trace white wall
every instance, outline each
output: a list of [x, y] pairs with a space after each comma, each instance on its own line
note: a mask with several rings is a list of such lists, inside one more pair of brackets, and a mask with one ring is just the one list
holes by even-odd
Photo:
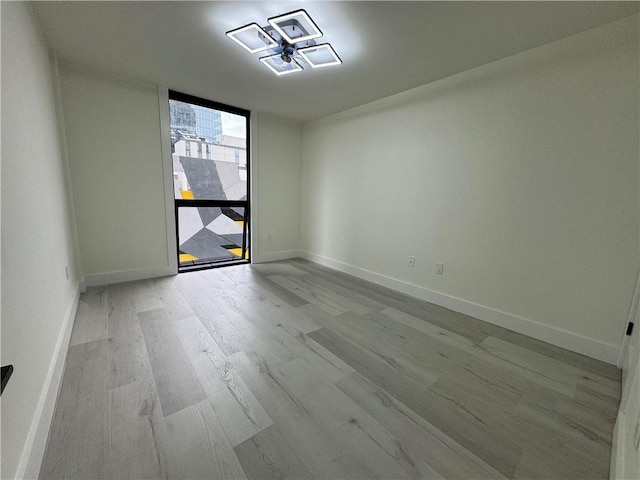
[[[142, 85], [123, 79], [115, 79], [61, 61], [61, 83], [82, 265], [85, 282], [90, 285], [170, 274], [175, 253], [167, 245], [167, 226], [165, 205], [158, 88], [153, 85]], [[254, 241], [253, 250], [254, 259], [270, 260], [295, 255], [299, 246], [301, 124], [261, 113], [253, 123], [254, 162], [250, 167], [252, 172]], [[212, 99], [222, 101], [213, 94]]]
[[254, 260], [259, 261], [270, 261], [298, 255], [300, 223], [300, 194], [301, 124], [268, 114], [260, 113], [257, 117], [255, 137], [256, 152], [254, 164], [250, 166], [257, 174], [252, 177], [258, 180], [253, 206], [256, 216], [254, 239], [257, 243], [254, 247]]
[[166, 231], [158, 91], [156, 87], [136, 84], [95, 74], [61, 63], [61, 85], [78, 230], [79, 243], [84, 277], [88, 284], [127, 280], [170, 273]]
[[[1, 415], [2, 466], [0, 476], [4, 479], [37, 473], [38, 458], [32, 459], [36, 471], [26, 469], [32, 454], [42, 453], [65, 354], [78, 293], [74, 262], [73, 229], [67, 202], [64, 151], [55, 107], [56, 101], [55, 83], [47, 50], [40, 38], [27, 3], [1, 3], [2, 42], [1, 60], [2, 74], [1, 150], [2, 158], [1, 201], [2, 236], [1, 249], [2, 277], [2, 318], [1, 363], [14, 365], [15, 371], [2, 396]], [[65, 266], [69, 266], [71, 279], [66, 279]]]
[[[404, 93], [303, 126], [302, 248], [307, 257], [522, 332], [615, 363], [638, 266], [639, 223], [638, 218], [638, 16], [632, 17]], [[434, 275], [434, 262], [444, 262], [444, 275]], [[416, 268], [406, 267], [409, 254], [416, 257]]]

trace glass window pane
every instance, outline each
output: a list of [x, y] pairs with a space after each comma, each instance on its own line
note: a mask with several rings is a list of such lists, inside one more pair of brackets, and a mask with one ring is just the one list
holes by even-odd
[[248, 223], [246, 226], [245, 207], [187, 207], [181, 206], [178, 208], [179, 254], [180, 266], [196, 265], [206, 263], [248, 259]]
[[231, 200], [247, 200], [247, 158], [246, 117], [176, 100], [170, 100], [170, 120], [174, 181], [174, 194], [176, 199]]

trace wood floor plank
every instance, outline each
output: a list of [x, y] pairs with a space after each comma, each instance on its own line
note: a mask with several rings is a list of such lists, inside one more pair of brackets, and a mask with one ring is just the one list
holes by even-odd
[[[563, 395], [554, 395], [539, 388], [522, 378], [517, 378], [502, 369], [497, 369], [495, 375], [491, 372], [496, 369], [490, 364], [468, 358], [466, 351], [455, 349], [441, 351], [423, 338], [418, 341], [425, 346], [426, 350], [438, 352], [442, 355], [442, 378], [431, 386], [430, 391], [444, 399], [455, 400], [457, 406], [462, 408], [461, 416], [468, 413], [472, 415], [471, 419], [477, 419], [484, 424], [493, 425], [497, 424], [504, 425], [513, 421], [511, 414], [520, 396], [525, 395], [533, 403], [545, 408], [552, 409], [562, 400], [569, 402], [570, 398]], [[545, 441], [533, 435], [523, 437], [515, 436], [511, 440], [523, 451], [529, 448], [539, 448], [532, 441]], [[392, 334], [410, 337], [408, 333], [394, 328], [392, 324], [383, 321], [382, 326]], [[417, 359], [421, 359], [421, 354], [418, 350], [409, 349], [410, 354]], [[431, 356], [424, 356], [424, 361], [433, 362], [438, 360]], [[578, 461], [578, 457], [572, 458], [567, 454], [567, 462]], [[565, 382], [571, 385], [571, 378], [565, 377]], [[451, 337], [446, 335], [438, 335], [439, 339]], [[439, 403], [432, 403], [432, 408], [436, 407]], [[367, 318], [374, 318], [370, 314]], [[438, 408], [444, 408], [443, 404]], [[486, 358], [486, 353], [482, 358]]]
[[175, 459], [170, 465], [178, 470], [169, 472], [169, 478], [192, 479], [247, 479], [239, 462], [218, 421], [208, 400], [204, 400], [165, 417], [171, 452]]
[[216, 275], [216, 280], [220, 281], [222, 277], [230, 281], [235, 285], [249, 285], [256, 290], [275, 299], [277, 303], [291, 307], [297, 307], [308, 303], [307, 301], [286, 289], [266, 278], [271, 275], [294, 275], [292, 276], [304, 275], [304, 272], [288, 264], [284, 263], [272, 264], [260, 264], [252, 265], [251, 269], [226, 269], [222, 271], [223, 275]]
[[[196, 313], [206, 326], [207, 322], [215, 323], [216, 329], [232, 332], [228, 337], [237, 341], [231, 345], [222, 345], [217, 341], [218, 346], [228, 355], [251, 349], [256, 350], [274, 365], [285, 363], [296, 357], [291, 349], [291, 345], [287, 345], [289, 338], [282, 339], [277, 337], [280, 321], [272, 315], [263, 315], [262, 308], [255, 305], [243, 305], [243, 295], [211, 289], [208, 294], [203, 292], [204, 298], [199, 301], [203, 304], [209, 303], [216, 312], [215, 318], [211, 318], [204, 313], [207, 309], [196, 309]], [[212, 335], [213, 339], [217, 340], [216, 336]]]
[[[300, 347], [295, 349], [299, 357], [308, 361], [311, 368], [321, 374], [322, 378], [326, 379], [332, 382], [336, 382], [355, 371], [352, 367], [316, 341], [308, 335], [299, 333], [295, 337]], [[295, 336], [284, 328], [283, 329], [288, 335]]]
[[580, 432], [572, 425], [552, 412], [545, 411], [539, 407], [524, 402], [514, 418], [514, 422], [500, 426], [501, 431], [508, 437], [519, 443], [527, 443], [527, 448], [522, 457], [514, 474], [514, 478], [563, 479], [583, 479], [608, 478], [610, 445], [605, 445], [598, 440], [585, 432]]
[[504, 329], [492, 335], [507, 342], [513, 343], [532, 351], [556, 360], [566, 365], [573, 366], [594, 374], [619, 382], [621, 377], [621, 370], [614, 365], [608, 364], [602, 361], [579, 354], [556, 346], [528, 336]]
[[277, 275], [300, 276], [305, 275], [305, 271], [298, 268], [293, 262], [273, 262], [257, 264], [252, 265], [251, 269], [259, 273], [264, 276]]
[[162, 308], [163, 304], [159, 294], [153, 287], [154, 283], [154, 279], [150, 279], [144, 280], [126, 283], [134, 303], [136, 312], [138, 313], [156, 309]]
[[316, 478], [337, 479], [343, 480], [350, 479], [359, 479], [366, 480], [380, 478], [380, 477], [365, 465], [358, 462], [353, 462], [350, 454], [346, 453], [335, 458], [326, 464], [322, 471], [322, 475], [316, 475]]
[[[396, 399], [358, 373], [355, 373], [338, 382], [338, 387], [379, 422], [385, 428], [396, 437], [424, 478], [439, 476], [443, 478], [468, 478], [501, 479], [505, 477]], [[417, 463], [422, 460], [422, 464]]]
[[561, 398], [556, 405], [554, 410], [571, 422], [576, 424], [577, 428], [585, 429], [600, 437], [609, 444], [612, 437], [616, 419], [616, 414], [605, 409], [599, 410], [595, 410], [587, 404], [582, 403], [573, 399], [565, 399]]
[[154, 279], [152, 283], [160, 301], [162, 306], [165, 310], [170, 319], [180, 319], [190, 317], [194, 315], [193, 309], [191, 307], [176, 287], [175, 282], [175, 277], [163, 277], [165, 278]]
[[298, 258], [287, 261], [299, 269], [324, 279], [331, 283], [376, 300], [387, 306], [421, 319], [479, 343], [489, 336], [504, 339], [524, 342], [533, 351], [539, 350], [548, 356], [580, 365], [588, 364], [593, 366], [594, 373], [607, 372], [606, 376], [616, 379], [619, 375], [619, 371], [615, 367], [562, 349], [516, 333], [506, 329], [448, 309], [443, 307], [419, 300], [409, 296], [343, 273], [334, 271], [326, 267]]
[[275, 275], [268, 277], [270, 280], [309, 302], [314, 304], [328, 313], [334, 315], [339, 315], [348, 311], [349, 310], [336, 303], [331, 297], [315, 292], [301, 284], [302, 283], [292, 281], [280, 275]]
[[518, 385], [527, 393], [531, 393], [533, 389], [527, 387], [520, 380], [525, 379], [538, 384], [543, 387], [570, 397], [574, 395], [577, 385], [577, 381], [567, 382], [564, 378], [560, 380], [509, 360], [502, 355], [497, 355], [483, 346], [457, 334], [423, 320], [417, 318], [395, 309], [387, 308], [380, 313], [398, 322], [419, 332], [430, 336], [438, 341], [454, 348], [452, 357], [461, 358], [461, 352], [472, 355], [480, 361], [476, 370], [483, 364], [493, 365], [499, 367], [495, 380], [505, 379], [514, 386]]
[[412, 378], [394, 359], [370, 350], [365, 350], [347, 340], [330, 330], [323, 328], [309, 334], [310, 337], [322, 345], [354, 369], [381, 387], [389, 391], [393, 391], [409, 387], [414, 387], [407, 390], [418, 397], [420, 392], [425, 390], [439, 378], [431, 374]]
[[436, 305], [421, 301], [409, 296], [388, 289], [340, 272], [336, 272], [322, 266], [300, 259], [292, 259], [291, 263], [302, 270], [312, 273], [328, 280], [342, 287], [347, 288], [357, 293], [379, 301], [390, 307], [404, 312], [448, 329], [477, 342], [481, 341], [495, 331], [494, 326]]
[[441, 430], [502, 474], [508, 477], [512, 475], [522, 454], [522, 450], [497, 434], [473, 412], [458, 405], [456, 399], [448, 397], [445, 393], [435, 393], [423, 385], [401, 376], [387, 364], [337, 335], [329, 330], [323, 328], [309, 335], [322, 344], [364, 376]]
[[315, 305], [309, 303], [309, 304], [296, 308], [301, 311], [306, 315], [313, 319], [316, 324], [320, 327], [331, 328], [335, 321], [340, 321], [340, 316], [336, 317], [327, 313]]
[[287, 440], [273, 424], [264, 430], [236, 446], [234, 450], [249, 480], [275, 479], [311, 479], [313, 476], [299, 458]]
[[442, 355], [446, 355], [442, 347], [429, 339], [419, 338], [419, 332], [397, 332], [393, 330], [394, 325], [389, 319], [375, 312], [370, 312], [364, 316], [359, 316], [349, 312], [336, 317], [330, 329], [374, 356], [382, 360], [403, 375], [419, 383], [430, 384], [438, 378], [443, 373], [451, 373], [445, 368], [436, 369], [444, 364]]
[[70, 342], [71, 346], [103, 339], [107, 338], [108, 334], [108, 312], [107, 291], [105, 287], [92, 287], [80, 296]]
[[[233, 290], [228, 292], [221, 292], [216, 296], [219, 307], [233, 324], [251, 344], [252, 348], [267, 359], [271, 365], [275, 366], [286, 363], [298, 357], [305, 358], [316, 367], [322, 370], [327, 378], [337, 381], [354, 370], [310, 338], [297, 327], [301, 326], [306, 330], [313, 321], [296, 310], [289, 312], [274, 309], [253, 294]], [[317, 325], [313, 322], [313, 330], [317, 329]]]
[[172, 321], [172, 325], [181, 341], [185, 351], [204, 389], [218, 419], [223, 429], [232, 446], [238, 445], [273, 423], [257, 400], [222, 352], [217, 346], [197, 317], [191, 317]]
[[489, 337], [480, 344], [493, 354], [502, 358], [512, 363], [547, 377], [555, 379], [561, 382], [571, 379], [576, 382], [604, 389], [614, 395], [619, 394], [620, 388], [620, 384], [615, 380], [592, 373], [561, 362], [557, 360], [527, 349], [515, 344], [493, 337]]
[[233, 299], [243, 306], [245, 311], [250, 314], [260, 314], [274, 318], [280, 323], [284, 320], [293, 326], [298, 330], [305, 333], [318, 329], [319, 325], [313, 321], [310, 317], [296, 309], [281, 308], [268, 294], [262, 294], [259, 290], [247, 285], [240, 285], [236, 289], [221, 293], [229, 301]]
[[189, 406], [206, 399], [206, 395], [184, 351], [180, 342], [170, 324], [166, 312], [162, 308], [138, 313], [150, 362], [164, 416], [170, 415]]
[[[324, 437], [310, 417], [305, 408], [289, 390], [266, 360], [254, 351], [250, 350], [244, 352], [240, 352], [229, 357], [231, 361], [270, 417], [278, 429], [285, 437], [299, 458], [314, 476], [318, 478], [336, 478], [333, 461], [341, 457], [343, 453], [338, 445], [333, 441], [333, 437], [329, 438]], [[364, 472], [358, 466], [354, 466], [354, 470], [365, 475], [359, 478], [367, 478], [365, 474], [372, 473], [367, 468]]]
[[104, 453], [109, 451], [109, 411], [108, 388], [108, 361], [109, 349], [107, 339], [93, 342], [83, 343], [71, 347], [68, 351], [64, 374], [40, 472], [40, 478], [50, 479], [89, 478], [97, 479], [108, 478], [108, 456]]
[[109, 477], [115, 479], [151, 479], [168, 478], [170, 460], [167, 434], [159, 401], [152, 381], [144, 379], [110, 390], [109, 394], [110, 414]]
[[[200, 282], [201, 294], [205, 296], [207, 301], [214, 305], [226, 314], [229, 309], [243, 312], [253, 317], [260, 316], [278, 317], [291, 322], [301, 331], [306, 332], [319, 328], [311, 319], [293, 309], [286, 308], [278, 298], [268, 291], [254, 284], [236, 284], [229, 280], [226, 275], [220, 275], [216, 272], [207, 272]], [[262, 279], [273, 285], [277, 285], [267, 280]], [[257, 275], [258, 279], [262, 277]]]
[[266, 295], [270, 295], [280, 303], [284, 302], [286, 304], [292, 307], [297, 307], [310, 303], [296, 294], [272, 281], [262, 274], [256, 274], [254, 282], [251, 283], [252, 288], [256, 289]]
[[116, 388], [138, 380], [142, 380], [149, 372], [146, 367], [148, 363], [148, 356], [146, 347], [133, 300], [126, 286], [120, 285], [111, 285], [108, 289], [109, 314], [108, 319], [109, 353], [109, 368], [110, 372], [109, 387]]
[[220, 349], [227, 355], [242, 351], [251, 345], [248, 339], [239, 326], [243, 324], [238, 322], [233, 312], [227, 310], [223, 310], [214, 304], [204, 308], [200, 308], [197, 315], [204, 325]]
[[228, 356], [251, 346], [236, 325], [233, 317], [234, 311], [227, 309], [223, 311], [224, 303], [214, 294], [209, 286], [210, 282], [203, 276], [197, 275], [196, 276], [176, 279], [175, 285], [192, 310], [205, 326], [220, 349]]
[[343, 287], [329, 280], [311, 273], [305, 273], [304, 282], [327, 289], [343, 297], [365, 306], [370, 311], [378, 311], [387, 308], [387, 305], [368, 296], [360, 294], [348, 288]]
[[[552, 440], [558, 444], [557, 448], [564, 450], [564, 462], [570, 465], [591, 464], [593, 469], [598, 470], [598, 464], [602, 472], [607, 471], [603, 466], [607, 464], [611, 453], [611, 441], [599, 432], [584, 426], [569, 416], [559, 412], [555, 409], [550, 409], [543, 406], [532, 404], [523, 399], [518, 406], [515, 417], [518, 422], [503, 426], [506, 436], [521, 444], [526, 445], [527, 450], [534, 451], [547, 448]], [[529, 427], [528, 437], [523, 434], [525, 429], [520, 428], [523, 424]], [[536, 441], [534, 437], [538, 437], [537, 431], [544, 431], [545, 435]], [[566, 445], [572, 445], [568, 449]]]
[[578, 382], [577, 388], [572, 400], [582, 405], [587, 406], [590, 410], [594, 410], [610, 417], [616, 417], [619, 405], [619, 396], [614, 394], [612, 396], [611, 392], [603, 392], [593, 388], [593, 386], [588, 386]]
[[318, 427], [334, 437], [335, 442], [342, 445], [343, 451], [370, 468], [381, 478], [420, 478], [421, 474], [416, 469], [415, 463], [408, 455], [405, 448], [372, 417], [351, 400], [333, 384], [314, 374], [305, 361], [300, 358], [279, 367], [278, 372], [289, 390], [300, 402]]
[[329, 351], [309, 337], [307, 333], [317, 330], [319, 326], [316, 322], [305, 314], [296, 309], [289, 311], [276, 310], [272, 306], [263, 304], [261, 299], [256, 299], [252, 295], [238, 292], [239, 297], [232, 293], [229, 299], [244, 314], [243, 318], [251, 321], [253, 325], [260, 325], [261, 329], [283, 344], [291, 352], [291, 356], [281, 363], [285, 363], [297, 357], [305, 358], [315, 367], [321, 369], [326, 377], [332, 381], [336, 381], [354, 371], [352, 368]]
[[563, 449], [548, 448], [542, 455], [540, 452], [525, 452], [513, 476], [514, 480], [592, 480], [608, 478], [607, 474], [603, 474], [603, 472], [593, 470], [587, 465], [580, 465], [576, 466], [568, 464], [564, 460]]
[[257, 282], [258, 277], [263, 279], [271, 275], [279, 275], [298, 276], [305, 275], [306, 272], [297, 268], [293, 263], [285, 262], [254, 263], [236, 268], [225, 268], [220, 270], [221, 274], [228, 278], [237, 284], [253, 284]]
[[614, 367], [298, 258], [269, 264], [236, 266], [92, 289], [82, 297], [41, 472], [43, 478], [307, 478], [327, 479], [450, 478], [465, 480], [515, 478], [548, 479], [604, 479], [608, 477], [613, 426], [620, 396], [620, 372]]
[[349, 311], [359, 315], [363, 315], [372, 309], [367, 305], [373, 303], [365, 299], [360, 301], [353, 299], [354, 295], [346, 295], [336, 292], [337, 288], [329, 288], [321, 282], [310, 278], [309, 276], [295, 278], [285, 277], [289, 281], [300, 285], [307, 291], [316, 296], [322, 298], [327, 298], [337, 305]]

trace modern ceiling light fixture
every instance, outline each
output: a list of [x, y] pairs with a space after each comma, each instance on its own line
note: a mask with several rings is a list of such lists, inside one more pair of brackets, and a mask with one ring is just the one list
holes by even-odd
[[276, 41], [271, 38], [257, 23], [252, 23], [226, 33], [227, 36], [251, 53], [255, 53], [264, 51], [270, 48], [274, 48], [278, 45]]
[[302, 71], [305, 67], [318, 68], [338, 65], [343, 62], [329, 43], [316, 44], [315, 40], [324, 35], [305, 10], [301, 9], [277, 16], [269, 18], [267, 26], [261, 27], [257, 23], [252, 23], [227, 32], [227, 36], [250, 53], [267, 52], [271, 53], [258, 59], [278, 76]]

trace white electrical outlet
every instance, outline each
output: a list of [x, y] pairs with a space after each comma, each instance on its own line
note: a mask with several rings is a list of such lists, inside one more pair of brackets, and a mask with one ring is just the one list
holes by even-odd
[[435, 266], [435, 274], [443, 274], [443, 263], [436, 263]]
[[415, 257], [413, 256], [409, 256], [408, 259], [408, 266], [411, 267], [415, 267]]

